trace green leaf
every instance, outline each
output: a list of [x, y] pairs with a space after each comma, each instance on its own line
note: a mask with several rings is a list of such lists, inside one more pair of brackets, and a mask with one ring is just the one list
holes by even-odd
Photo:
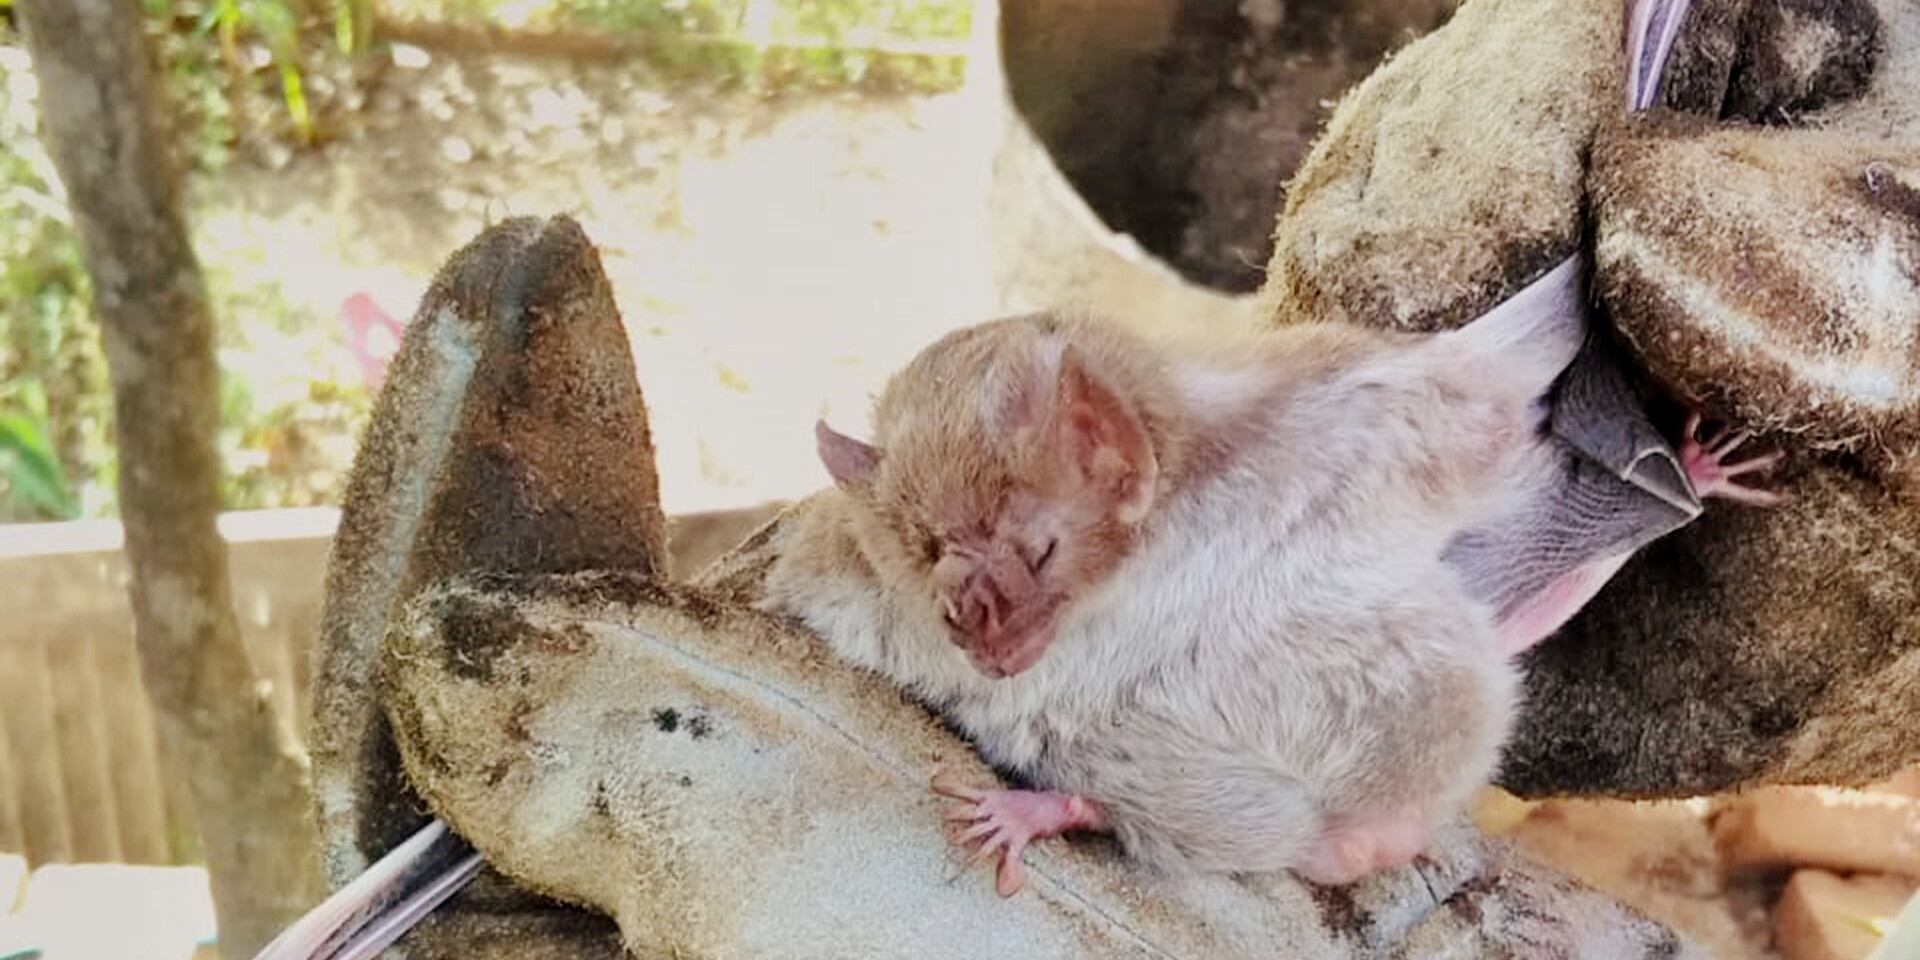
[[280, 60], [279, 67], [284, 101], [294, 124], [297, 135], [303, 144], [312, 144], [314, 131], [300, 71], [288, 60]]
[[0, 415], [0, 466], [4, 466], [9, 487], [14, 496], [38, 512], [62, 519], [70, 519], [78, 516], [78, 507], [67, 484], [62, 468], [52, 453], [40, 424], [20, 414]]
[[356, 53], [355, 46], [354, 16], [351, 3], [346, 0], [336, 0], [334, 30], [336, 47], [342, 53]]
[[210, 35], [216, 26], [222, 25], [225, 18], [226, 5], [218, 4], [210, 4], [200, 12], [195, 20], [193, 35], [197, 37], [202, 37]]
[[202, 36], [217, 29], [219, 41], [223, 54], [231, 58], [236, 55], [239, 32], [243, 17], [236, 0], [217, 0], [206, 8], [196, 26]]
[[281, 0], [254, 0], [245, 4], [245, 18], [266, 42], [278, 59], [295, 51], [299, 43], [298, 20], [293, 10]]

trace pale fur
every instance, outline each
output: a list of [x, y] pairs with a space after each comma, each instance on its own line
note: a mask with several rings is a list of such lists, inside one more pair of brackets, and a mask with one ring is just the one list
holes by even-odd
[[[1456, 812], [1491, 773], [1516, 708], [1517, 672], [1499, 651], [1488, 610], [1468, 596], [1440, 554], [1457, 532], [1485, 520], [1507, 495], [1503, 481], [1537, 436], [1536, 392], [1459, 334], [1406, 338], [1329, 325], [1298, 326], [1210, 344], [1150, 343], [1093, 321], [1037, 317], [998, 322], [958, 341], [1008, 364], [968, 383], [939, 355], [956, 341], [938, 343], [889, 385], [879, 402], [875, 442], [886, 451], [886, 468], [979, 477], [1006, 449], [985, 442], [1023, 366], [1043, 384], [1069, 342], [1095, 372], [1131, 399], [1150, 427], [1163, 477], [1153, 506], [1115, 570], [1068, 606], [1046, 655], [1028, 671], [1006, 679], [987, 679], [947, 637], [938, 606], [899, 540], [898, 519], [863, 496], [828, 490], [768, 576], [767, 606], [805, 621], [843, 658], [894, 679], [968, 732], [988, 759], [1043, 786], [1097, 799], [1128, 850], [1153, 864], [1210, 870], [1263, 871], [1297, 867], [1326, 829], [1414, 812], [1428, 823]], [[939, 456], [913, 453], [928, 440]]]

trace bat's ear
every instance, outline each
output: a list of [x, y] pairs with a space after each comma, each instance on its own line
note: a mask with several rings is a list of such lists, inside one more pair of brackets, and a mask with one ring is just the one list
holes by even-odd
[[1142, 520], [1153, 500], [1157, 481], [1157, 460], [1143, 422], [1124, 398], [1089, 370], [1079, 352], [1069, 345], [1063, 352], [1057, 386], [1055, 411], [1060, 447], [1070, 469], [1090, 493], [1100, 499], [1118, 521], [1131, 525]]
[[837, 486], [848, 491], [863, 488], [880, 462], [882, 455], [881, 449], [835, 431], [823, 420], [818, 420], [815, 429], [818, 455]]

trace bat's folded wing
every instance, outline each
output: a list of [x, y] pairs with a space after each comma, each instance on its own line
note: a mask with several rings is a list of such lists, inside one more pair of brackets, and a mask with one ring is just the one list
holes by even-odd
[[1581, 520], [1568, 529], [1582, 538], [1560, 546], [1586, 556], [1570, 557], [1576, 563], [1635, 549], [1682, 526], [1700, 513], [1703, 507], [1685, 476], [1676, 452], [1647, 416], [1644, 402], [1627, 375], [1628, 363], [1591, 322], [1584, 256], [1566, 259], [1454, 333], [1478, 353], [1497, 358], [1501, 375], [1551, 401], [1550, 430], [1581, 462], [1571, 465], [1560, 482]]
[[1649, 419], [1642, 400], [1627, 377], [1623, 358], [1598, 336], [1589, 339], [1562, 381], [1552, 410], [1551, 431], [1587, 462], [1574, 470], [1575, 481], [1566, 489], [1577, 510], [1611, 517], [1605, 528], [1592, 531], [1592, 559], [1637, 549], [1685, 525], [1702, 512], [1702, 504], [1685, 475], [1676, 451]]

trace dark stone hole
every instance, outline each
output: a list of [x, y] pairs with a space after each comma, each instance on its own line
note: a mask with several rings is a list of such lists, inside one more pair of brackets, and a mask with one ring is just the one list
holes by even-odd
[[1283, 182], [1296, 170], [1340, 95], [1371, 72], [1388, 54], [1446, 21], [1456, 0], [1143, 0], [1121, 4], [1095, 0], [1027, 0], [1003, 5], [1001, 27], [1005, 68], [1014, 102], [1073, 186], [1110, 228], [1130, 235], [1193, 282], [1228, 292], [1258, 289], [1271, 254], [1273, 221], [1284, 200]]

